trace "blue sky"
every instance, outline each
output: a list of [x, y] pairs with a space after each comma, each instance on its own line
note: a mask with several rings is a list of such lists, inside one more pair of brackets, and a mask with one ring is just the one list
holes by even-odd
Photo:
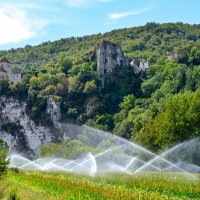
[[193, 24], [200, 24], [200, 14], [199, 10], [200, 6], [200, 0], [27, 0], [0, 0], [0, 50], [21, 47], [28, 45], [36, 45], [46, 41], [52, 41], [63, 38], [74, 36], [80, 36], [106, 32], [115, 29], [144, 25], [148, 22], [156, 22], [160, 23], [171, 22], [181, 22]]

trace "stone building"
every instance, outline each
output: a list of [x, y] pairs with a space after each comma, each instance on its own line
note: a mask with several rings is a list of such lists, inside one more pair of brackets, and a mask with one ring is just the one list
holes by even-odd
[[96, 51], [97, 63], [97, 72], [100, 77], [102, 81], [102, 87], [104, 87], [104, 79], [108, 74], [112, 73], [113, 69], [117, 66], [120, 66], [125, 67], [123, 66], [128, 66], [128, 58], [125, 57], [123, 52], [120, 46], [116, 44], [112, 43], [104, 40], [98, 44], [95, 50]]
[[141, 60], [135, 59], [133, 59], [131, 63], [131, 64], [134, 68], [135, 66], [136, 72], [143, 71], [144, 71], [149, 68], [149, 64], [146, 60], [142, 59]]
[[22, 77], [20, 70], [17, 68], [13, 68], [12, 65], [7, 58], [6, 59], [5, 57], [1, 59], [0, 62], [0, 79], [7, 79], [11, 82], [17, 82], [21, 80], [21, 75]]

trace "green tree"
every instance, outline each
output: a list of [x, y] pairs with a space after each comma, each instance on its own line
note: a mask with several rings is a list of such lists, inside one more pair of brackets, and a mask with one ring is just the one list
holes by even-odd
[[86, 82], [83, 92], [83, 93], [87, 94], [91, 94], [89, 95], [94, 94], [95, 90], [96, 92], [97, 87], [94, 80]]
[[8, 147], [6, 143], [0, 138], [0, 176], [4, 175], [7, 171], [9, 162], [6, 160], [7, 153]]
[[7, 79], [1, 79], [0, 82], [0, 95], [2, 95], [6, 94], [9, 90], [9, 83]]
[[200, 63], [200, 40], [198, 40], [194, 45], [191, 50], [190, 53], [189, 60], [195, 65], [199, 65]]
[[183, 94], [178, 94], [173, 97], [166, 102], [166, 107], [164, 112], [157, 115], [157, 116], [144, 126], [144, 128], [135, 136], [135, 140], [154, 150], [163, 149], [170, 147], [174, 143], [183, 141], [187, 139], [190, 139], [194, 137], [200, 136], [200, 100], [199, 102], [200, 97], [200, 93], [196, 92], [186, 92]]
[[61, 56], [58, 61], [57, 66], [57, 67], [61, 68], [62, 71], [66, 74], [68, 74], [68, 70], [71, 69], [72, 65], [72, 63], [71, 59], [70, 59], [65, 56]]

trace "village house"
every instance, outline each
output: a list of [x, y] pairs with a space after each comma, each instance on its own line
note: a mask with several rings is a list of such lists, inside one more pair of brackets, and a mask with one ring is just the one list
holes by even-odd
[[135, 67], [136, 71], [139, 72], [139, 71], [143, 71], [149, 68], [149, 64], [146, 60], [142, 59], [141, 60], [135, 59], [133, 59], [131, 63], [132, 66]]
[[5, 57], [1, 59], [0, 62], [0, 79], [7, 79], [11, 82], [14, 82], [15, 83], [21, 80], [21, 75], [22, 77], [20, 70], [17, 68], [13, 68], [12, 64], [9, 61], [6, 57]]

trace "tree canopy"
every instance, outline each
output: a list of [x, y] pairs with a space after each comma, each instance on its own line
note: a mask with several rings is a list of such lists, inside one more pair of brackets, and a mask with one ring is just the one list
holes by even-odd
[[[54, 42], [46, 42], [38, 46], [13, 49], [6, 51], [0, 51], [0, 56], [6, 56], [14, 63], [22, 68], [23, 76], [22, 81], [16, 84], [10, 83], [6, 80], [0, 80], [0, 95], [12, 95], [19, 99], [23, 98], [27, 103], [30, 116], [38, 123], [48, 123], [48, 117], [46, 117], [46, 100], [49, 94], [60, 100], [63, 119], [72, 120], [77, 123], [86, 124], [108, 131], [112, 131], [115, 134], [128, 139], [140, 142], [147, 147], [156, 150], [166, 148], [175, 143], [193, 137], [200, 136], [200, 131], [199, 127], [200, 121], [199, 109], [200, 73], [200, 25], [192, 25], [180, 23], [169, 23], [165, 24], [149, 23], [144, 26], [132, 28], [127, 28], [106, 33], [82, 37], [62, 39]], [[150, 67], [144, 71], [137, 72], [134, 67], [130, 65], [127, 67], [117, 66], [112, 73], [105, 78], [104, 88], [101, 87], [101, 81], [96, 69], [97, 65], [96, 57], [91, 52], [102, 38], [121, 45], [124, 52], [131, 62], [132, 59], [144, 59], [149, 62]]]

